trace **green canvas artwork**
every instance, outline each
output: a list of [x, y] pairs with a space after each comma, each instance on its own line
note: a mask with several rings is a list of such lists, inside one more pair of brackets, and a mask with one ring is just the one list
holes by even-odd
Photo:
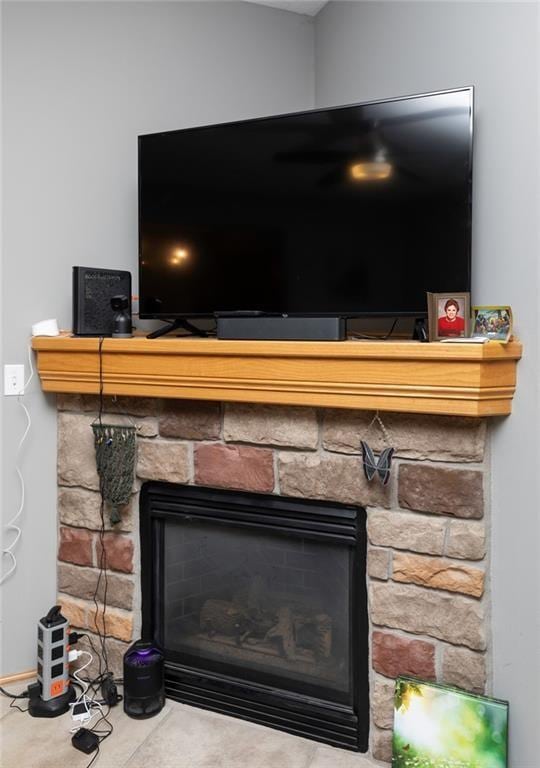
[[396, 682], [394, 705], [393, 754], [392, 768], [507, 768], [508, 702], [475, 695], [456, 689], [405, 677], [399, 677]]

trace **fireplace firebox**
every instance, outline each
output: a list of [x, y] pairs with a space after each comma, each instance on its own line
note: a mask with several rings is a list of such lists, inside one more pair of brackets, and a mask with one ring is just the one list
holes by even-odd
[[366, 585], [366, 514], [364, 508], [275, 496], [155, 482], [148, 482], [142, 487], [140, 516], [143, 638], [158, 644], [165, 653], [165, 694], [175, 700], [256, 722], [332, 745], [359, 751], [367, 751], [369, 720], [368, 659], [368, 627]]

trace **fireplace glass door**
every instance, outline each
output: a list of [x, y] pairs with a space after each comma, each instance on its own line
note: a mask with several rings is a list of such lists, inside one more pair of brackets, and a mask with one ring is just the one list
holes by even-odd
[[165, 692], [172, 698], [352, 749], [367, 749], [369, 712], [366, 578], [365, 569], [365, 509], [322, 502], [153, 482], [144, 484], [141, 495], [141, 541], [143, 638], [157, 643], [165, 653]]
[[304, 536], [238, 528], [230, 525], [202, 523], [184, 517], [165, 524], [165, 559], [164, 642], [173, 659], [219, 672], [227, 671], [238, 677], [315, 695], [322, 695], [336, 702], [350, 703], [350, 592], [352, 559], [350, 547], [309, 539]]

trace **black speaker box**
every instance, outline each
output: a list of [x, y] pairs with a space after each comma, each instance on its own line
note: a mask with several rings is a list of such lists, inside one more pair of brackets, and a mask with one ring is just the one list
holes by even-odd
[[111, 336], [113, 327], [113, 311], [111, 307], [111, 298], [116, 295], [126, 295], [129, 302], [129, 311], [131, 315], [131, 273], [126, 271], [73, 266], [73, 334], [79, 336]]

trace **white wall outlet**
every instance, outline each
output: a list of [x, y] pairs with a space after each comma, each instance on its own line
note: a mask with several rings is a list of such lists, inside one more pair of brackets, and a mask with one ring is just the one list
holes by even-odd
[[6, 364], [4, 367], [4, 396], [15, 396], [24, 394], [24, 364]]

